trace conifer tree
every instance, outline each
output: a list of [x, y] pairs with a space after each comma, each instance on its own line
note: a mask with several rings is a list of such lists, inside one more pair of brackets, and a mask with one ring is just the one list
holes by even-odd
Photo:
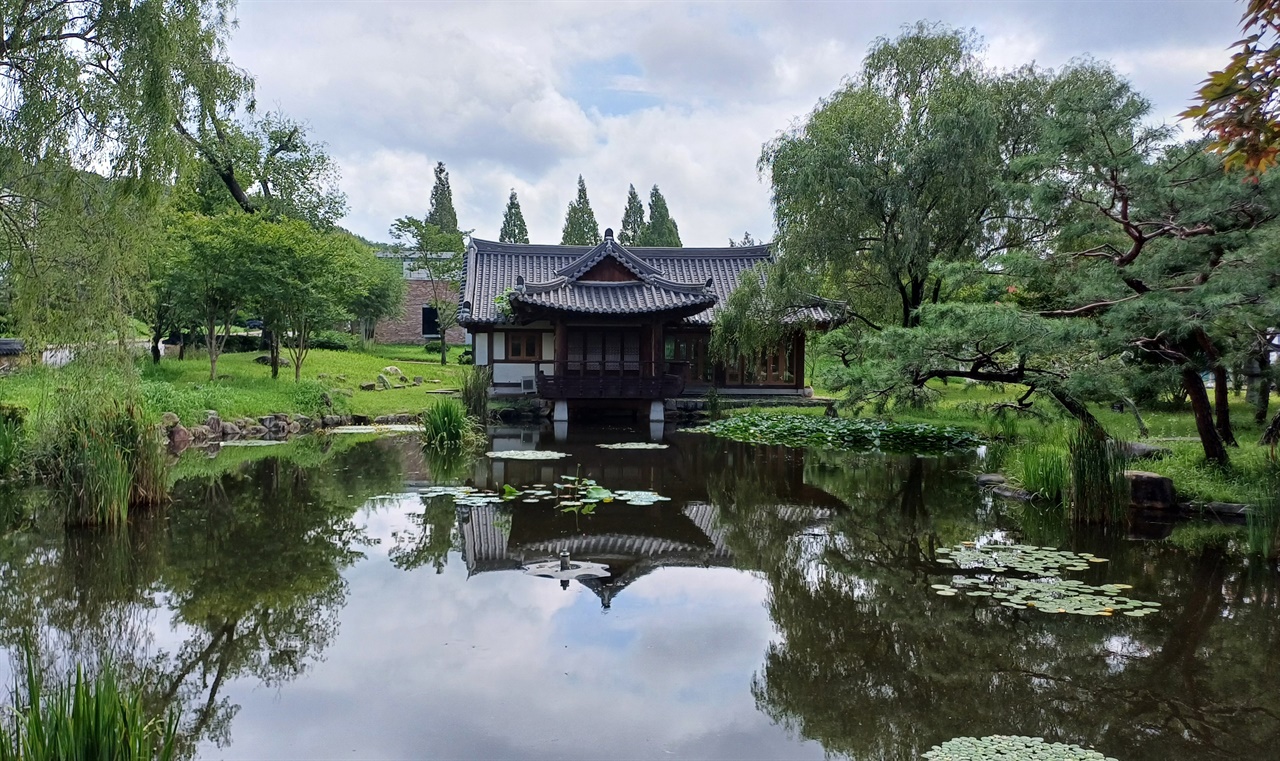
[[529, 244], [529, 240], [527, 228], [516, 193], [512, 188], [507, 204], [499, 236], [499, 242]]
[[569, 204], [566, 214], [566, 218], [562, 234], [561, 245], [574, 245], [593, 246], [601, 241], [601, 235], [595, 215], [590, 206], [584, 180], [579, 174], [577, 195], [575, 200]]
[[665, 200], [656, 184], [651, 189], [649, 208], [649, 219], [640, 236], [639, 245], [655, 247], [682, 247], [676, 223], [671, 217]]
[[645, 226], [645, 216], [643, 204], [634, 186], [630, 185], [627, 199], [617, 239], [624, 246], [638, 245]]
[[425, 221], [438, 227], [440, 232], [447, 234], [459, 233], [457, 217], [454, 206], [448, 173], [443, 162], [438, 162], [434, 171], [435, 181], [430, 198], [430, 207]]

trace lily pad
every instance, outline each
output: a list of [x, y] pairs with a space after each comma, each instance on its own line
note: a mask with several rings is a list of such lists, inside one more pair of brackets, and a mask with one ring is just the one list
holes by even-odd
[[625, 443], [603, 444], [596, 444], [600, 448], [615, 450], [660, 450], [669, 448], [668, 445], [648, 442], [623, 442]]
[[486, 452], [486, 456], [495, 459], [532, 460], [553, 460], [565, 458], [569, 456], [567, 453], [557, 452], [549, 450], [506, 450]]

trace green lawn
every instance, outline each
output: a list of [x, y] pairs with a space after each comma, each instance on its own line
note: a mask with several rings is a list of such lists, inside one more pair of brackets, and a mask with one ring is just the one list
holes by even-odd
[[[145, 358], [138, 359], [144, 393], [156, 413], [172, 410], [187, 424], [202, 422], [205, 410], [217, 410], [223, 418], [256, 417], [275, 412], [315, 414], [322, 412], [322, 394], [327, 391], [339, 412], [374, 416], [384, 414], [421, 412], [435, 396], [428, 391], [459, 389], [463, 367], [455, 362], [463, 347], [450, 347], [448, 365], [440, 366], [438, 354], [428, 356], [421, 346], [374, 346], [362, 351], [312, 350], [304, 361], [301, 384], [294, 381], [293, 368], [281, 368], [279, 379], [271, 380], [269, 367], [253, 362], [260, 352], [225, 354], [218, 361], [218, 379], [210, 382], [208, 356], [202, 353], [181, 361], [167, 356], [156, 366]], [[0, 401], [23, 406], [33, 413], [55, 402], [66, 381], [60, 370], [40, 367], [24, 369], [0, 381]], [[359, 390], [360, 384], [372, 382], [388, 366], [396, 366], [408, 377], [423, 376], [423, 386], [372, 392]]]

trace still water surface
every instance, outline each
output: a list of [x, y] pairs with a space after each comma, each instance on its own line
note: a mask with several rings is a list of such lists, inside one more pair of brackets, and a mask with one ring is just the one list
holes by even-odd
[[[1118, 537], [1025, 535], [1008, 509], [988, 501], [973, 484], [974, 459], [852, 455], [749, 446], [683, 433], [667, 433], [668, 450], [606, 451], [595, 443], [644, 439], [640, 432], [583, 428], [559, 443], [537, 430], [495, 430], [494, 448], [547, 448], [571, 454], [560, 461], [477, 461], [459, 476], [480, 488], [550, 484], [566, 474], [593, 478], [609, 489], [650, 489], [671, 498], [653, 505], [603, 504], [590, 516], [519, 502], [458, 508], [449, 497], [425, 499], [418, 492], [433, 481], [413, 438], [298, 442], [265, 459], [262, 451], [224, 450], [217, 460], [188, 462], [169, 509], [114, 536], [32, 527], [0, 537], [0, 641], [7, 647], [32, 632], [50, 664], [110, 658], [148, 687], [149, 699], [181, 707], [186, 755], [211, 759], [311, 758], [662, 759], [915, 759], [932, 745], [960, 735], [1028, 734], [1095, 747], [1123, 761], [1182, 759], [1275, 759], [1280, 741], [1280, 625], [1275, 574], [1213, 551], [1198, 553]], [[993, 537], [1066, 547], [1112, 559], [1075, 576], [1094, 583], [1132, 583], [1131, 597], [1161, 602], [1159, 614], [1138, 619], [1070, 616], [1001, 608], [979, 598], [935, 596], [928, 585], [951, 578], [932, 548]], [[577, 559], [607, 564], [610, 576], [568, 584], [524, 574], [521, 565], [553, 558], [566, 547]]]

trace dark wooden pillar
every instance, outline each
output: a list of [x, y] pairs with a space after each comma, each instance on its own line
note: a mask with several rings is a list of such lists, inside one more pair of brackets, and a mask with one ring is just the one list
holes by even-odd
[[802, 331], [798, 331], [792, 335], [792, 360], [794, 364], [792, 370], [795, 381], [795, 389], [802, 389], [805, 384], [805, 333]]
[[555, 374], [558, 376], [564, 376], [567, 370], [568, 350], [568, 343], [567, 326], [563, 320], [558, 320], [555, 322], [554, 345], [554, 352]]
[[640, 362], [640, 375], [644, 376], [648, 376], [654, 373], [653, 338], [654, 324], [650, 323], [641, 325], [640, 334], [639, 360]]

